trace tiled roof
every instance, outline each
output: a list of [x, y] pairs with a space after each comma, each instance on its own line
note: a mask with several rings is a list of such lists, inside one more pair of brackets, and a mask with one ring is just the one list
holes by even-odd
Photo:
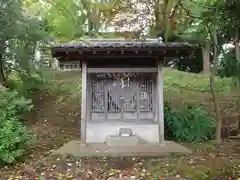
[[92, 49], [105, 48], [188, 48], [193, 49], [191, 48], [197, 47], [188, 43], [178, 42], [174, 42], [164, 43], [162, 42], [158, 39], [136, 40], [113, 39], [86, 39], [88, 40], [84, 40], [76, 42], [72, 42], [61, 44], [57, 44], [53, 45], [53, 48], [84, 48], [82, 49], [88, 48]]

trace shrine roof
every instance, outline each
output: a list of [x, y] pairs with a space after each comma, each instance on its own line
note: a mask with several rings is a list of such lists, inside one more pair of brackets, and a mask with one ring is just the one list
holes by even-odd
[[[135, 52], [135, 55], [141, 56], [145, 55], [151, 51], [152, 56], [160, 53], [161, 52], [165, 52], [162, 54], [166, 55], [175, 56], [179, 56], [179, 54], [189, 54], [189, 52], [198, 48], [198, 46], [194, 45], [184, 42], [170, 42], [166, 43], [162, 42], [158, 39], [135, 40], [115, 39], [86, 39], [81, 41], [58, 44], [53, 45], [51, 49], [53, 57], [60, 58], [67, 58], [74, 57], [82, 55], [98, 55], [103, 54], [107, 52], [108, 55], [113, 55], [114, 53], [122, 51], [121, 54], [129, 55], [131, 52]], [[177, 53], [173, 52], [176, 51]]]
[[134, 40], [114, 39], [85, 39], [87, 40], [83, 40], [75, 42], [70, 42], [61, 44], [57, 44], [53, 45], [53, 48], [100, 48], [172, 48], [191, 48], [197, 47], [193, 45], [185, 42], [172, 42], [164, 43], [162, 42], [158, 39]]

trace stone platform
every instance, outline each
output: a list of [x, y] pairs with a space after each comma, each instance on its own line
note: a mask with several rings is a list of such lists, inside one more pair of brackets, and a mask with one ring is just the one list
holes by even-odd
[[60, 149], [52, 151], [53, 155], [70, 155], [78, 157], [95, 156], [99, 156], [99, 157], [103, 156], [107, 157], [120, 156], [167, 156], [173, 153], [177, 155], [186, 155], [191, 153], [191, 151], [185, 147], [172, 141], [165, 141], [165, 145], [156, 144], [152, 143], [143, 144], [139, 144], [136, 146], [129, 146], [125, 147], [117, 146], [115, 147], [111, 146], [111, 147], [104, 143], [96, 143], [85, 145], [86, 144], [81, 144], [81, 141], [73, 140], [66, 144], [62, 147]]
[[125, 146], [124, 147], [128, 146], [126, 147], [132, 146], [136, 146], [138, 145], [140, 140], [139, 139], [137, 136], [130, 136], [126, 137], [122, 136], [108, 136], [106, 142], [107, 145], [111, 147], [117, 146], [121, 147]]

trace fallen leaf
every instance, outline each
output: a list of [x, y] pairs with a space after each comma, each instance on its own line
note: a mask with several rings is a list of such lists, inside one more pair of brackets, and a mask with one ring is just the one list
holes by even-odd
[[180, 178], [180, 175], [176, 175], [176, 178]]
[[164, 170], [165, 173], [168, 173], [168, 170]]
[[212, 154], [209, 154], [207, 155], [213, 158], [216, 156]]
[[72, 164], [71, 163], [67, 163], [68, 166], [72, 167]]

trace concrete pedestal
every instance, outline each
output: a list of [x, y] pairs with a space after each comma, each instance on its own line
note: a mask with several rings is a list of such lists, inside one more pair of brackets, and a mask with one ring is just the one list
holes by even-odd
[[119, 146], [123, 147], [126, 146], [135, 146], [139, 144], [139, 138], [136, 136], [125, 136], [127, 137], [123, 136], [108, 136], [106, 139], [106, 144], [109, 146], [116, 146], [114, 147]]

